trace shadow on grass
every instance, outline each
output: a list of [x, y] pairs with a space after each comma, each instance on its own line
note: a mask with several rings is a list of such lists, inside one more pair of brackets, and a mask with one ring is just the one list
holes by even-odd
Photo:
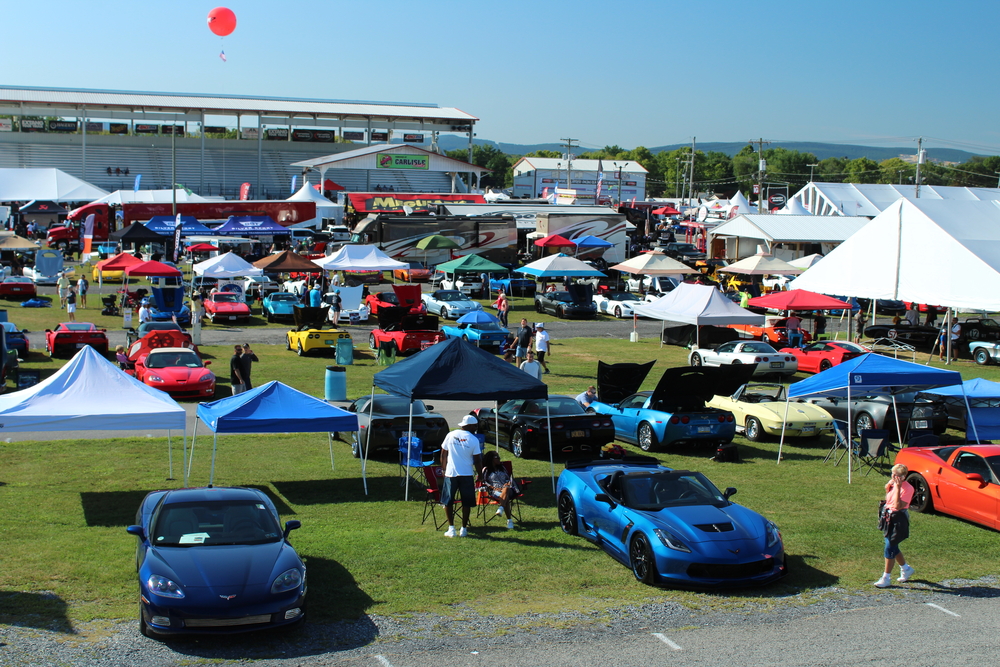
[[[391, 476], [367, 477], [368, 495], [364, 494], [364, 482], [361, 478], [288, 481], [273, 481], [273, 487], [292, 505], [311, 505], [347, 502], [403, 500], [404, 492], [400, 477]], [[410, 484], [410, 497], [422, 500], [424, 493], [423, 486]]]
[[31, 627], [75, 635], [75, 631], [66, 614], [67, 605], [60, 597], [50, 592], [21, 592], [0, 590], [0, 623], [18, 627]]

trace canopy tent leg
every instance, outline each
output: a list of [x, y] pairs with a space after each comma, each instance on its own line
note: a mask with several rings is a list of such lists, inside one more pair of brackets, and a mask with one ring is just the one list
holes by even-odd
[[782, 457], [782, 451], [786, 428], [790, 400], [787, 391], [786, 394], [786, 402], [779, 445], [778, 455], [776, 464], [780, 464]]
[[214, 483], [214, 469], [216, 460], [217, 446], [217, 432], [213, 436], [213, 446], [211, 466], [210, 475], [209, 486], [211, 487]]
[[494, 405], [495, 427], [495, 450], [499, 453], [499, 402], [495, 399]]
[[[182, 437], [183, 452], [182, 453], [182, 472], [186, 472], [186, 460], [187, 448], [186, 431], [186, 427]], [[186, 487], [187, 480], [186, 473], [185, 475], [184, 482]]]
[[370, 396], [369, 405], [369, 423], [367, 428], [362, 459], [362, 476], [365, 495], [368, 495], [368, 490], [366, 474], [366, 467], [369, 454], [371, 431], [371, 427], [373, 416], [373, 410], [375, 385], [373, 384]]
[[963, 390], [963, 398], [965, 403], [967, 419], [967, 430], [966, 439], [968, 442], [968, 425], [972, 426], [973, 435], [977, 443], [980, 441], [971, 409], [965, 389], [964, 382], [962, 386]]
[[172, 440], [169, 429], [167, 433], [168, 435], [168, 480], [174, 480], [173, 473], [172, 446]]
[[848, 384], [847, 391], [847, 404], [848, 408], [847, 431], [847, 437], [848, 471], [848, 483], [852, 484], [853, 452], [853, 420], [851, 404], [851, 397], [850, 384]]
[[899, 419], [896, 401], [896, 395], [892, 393], [893, 411], [894, 419], [896, 426], [898, 442], [899, 442], [901, 447], [903, 446], [903, 441]]
[[333, 446], [333, 438], [332, 434], [328, 432], [328, 441], [330, 454], [331, 464], [331, 470], [335, 471], [334, 455]]
[[552, 488], [554, 495], [556, 491], [556, 484], [554, 470], [554, 454], [552, 440], [552, 436], [551, 419], [549, 401], [547, 395], [546, 400], [546, 421], [550, 459], [550, 474], [552, 482]]
[[406, 443], [406, 451], [405, 456], [406, 460], [404, 501], [408, 501], [408, 494], [410, 474], [410, 449], [412, 445], [412, 430], [413, 408], [413, 400], [411, 395], [409, 406], [409, 414], [407, 431], [405, 435]]
[[195, 447], [195, 441], [197, 433], [198, 421], [199, 421], [196, 417], [192, 440], [191, 448], [190, 450], [187, 463], [187, 468], [185, 472], [185, 488], [189, 487], [189, 481], [193, 459], [193, 455]]
[[663, 346], [663, 340], [665, 328], [665, 320], [661, 321], [661, 332], [660, 339], [659, 343], [660, 343], [659, 347], [662, 348]]

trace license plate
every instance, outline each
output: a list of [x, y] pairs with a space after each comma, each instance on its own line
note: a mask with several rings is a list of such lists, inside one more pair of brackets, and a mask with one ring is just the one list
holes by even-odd
[[802, 430], [803, 433], [810, 433], [815, 431], [815, 426], [811, 425], [807, 425], [809, 426], [803, 426], [801, 430]]
[[712, 427], [710, 426], [698, 426], [697, 429], [697, 433], [711, 433], [712, 431]]
[[229, 320], [234, 320], [234, 321], [238, 318], [235, 316], [229, 316]]
[[929, 428], [929, 424], [928, 420], [915, 420], [913, 423], [913, 428], [920, 429], [925, 429]]
[[75, 346], [78, 349], [86, 346], [88, 344], [84, 343], [76, 343]]
[[581, 437], [585, 437], [587, 433], [583, 430], [575, 430], [570, 432], [570, 437], [575, 437], [573, 438]]
[[770, 365], [771, 368], [782, 368], [784, 364], [783, 362], [771, 362]]
[[337, 343], [336, 342], [335, 340], [327, 340], [326, 339], [325, 344], [329, 346], [333, 346]]

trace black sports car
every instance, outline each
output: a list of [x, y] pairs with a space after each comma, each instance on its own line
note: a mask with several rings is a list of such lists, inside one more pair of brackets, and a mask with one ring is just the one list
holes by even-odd
[[[365, 395], [355, 400], [347, 409], [358, 416], [359, 430], [350, 434], [352, 453], [356, 458], [361, 456], [364, 448], [369, 446], [369, 454], [379, 451], [397, 451], [400, 438], [408, 431], [413, 431], [421, 441], [425, 452], [438, 450], [449, 429], [446, 419], [442, 415], [432, 412], [434, 406], [426, 405], [420, 400], [413, 401], [412, 410], [412, 429], [410, 425], [410, 402], [406, 398], [377, 393], [374, 397], [374, 405], [371, 405], [371, 395]], [[369, 436], [369, 418], [372, 422]]]
[[939, 334], [939, 329], [933, 326], [913, 325], [904, 322], [896, 325], [890, 323], [872, 325], [865, 328], [864, 333], [865, 337], [870, 339], [887, 338], [921, 348], [931, 348], [935, 343]]
[[615, 429], [610, 416], [589, 413], [572, 397], [561, 395], [550, 395], [548, 399], [514, 399], [503, 404], [498, 411], [492, 408], [478, 408], [473, 413], [479, 421], [479, 433], [485, 435], [487, 444], [496, 444], [499, 429], [499, 445], [511, 450], [515, 457], [523, 457], [531, 453], [547, 452], [549, 447], [549, 422], [551, 426], [553, 451], [568, 454], [597, 454], [602, 446], [615, 441]]
[[961, 322], [961, 337], [966, 341], [986, 340], [995, 341], [1000, 339], [1000, 323], [988, 318], [968, 318]]
[[593, 290], [591, 285], [575, 284], [569, 286], [569, 290], [539, 293], [535, 295], [535, 308], [538, 313], [550, 313], [558, 317], [566, 319], [570, 318], [587, 319], [595, 318], [598, 311], [597, 306], [593, 301]]
[[893, 398], [889, 396], [864, 396], [852, 399], [849, 403], [846, 398], [824, 397], [807, 399], [807, 402], [813, 403], [821, 407], [831, 414], [835, 420], [846, 424], [848, 418], [848, 406], [850, 402], [851, 417], [853, 434], [868, 429], [887, 429], [892, 442], [898, 441], [900, 432], [905, 442], [910, 431], [942, 433], [947, 429], [949, 416], [942, 397], [932, 398], [926, 395], [917, 396], [916, 392], [896, 394], [895, 403], [899, 424], [898, 431], [893, 417]]

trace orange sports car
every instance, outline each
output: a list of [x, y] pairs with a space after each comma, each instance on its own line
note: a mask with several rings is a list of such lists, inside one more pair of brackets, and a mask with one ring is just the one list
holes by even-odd
[[937, 511], [1000, 530], [1000, 445], [966, 445], [959, 446], [908, 447], [901, 450], [896, 457], [896, 463], [905, 464], [910, 471], [907, 480], [915, 488], [910, 508], [918, 512]]

